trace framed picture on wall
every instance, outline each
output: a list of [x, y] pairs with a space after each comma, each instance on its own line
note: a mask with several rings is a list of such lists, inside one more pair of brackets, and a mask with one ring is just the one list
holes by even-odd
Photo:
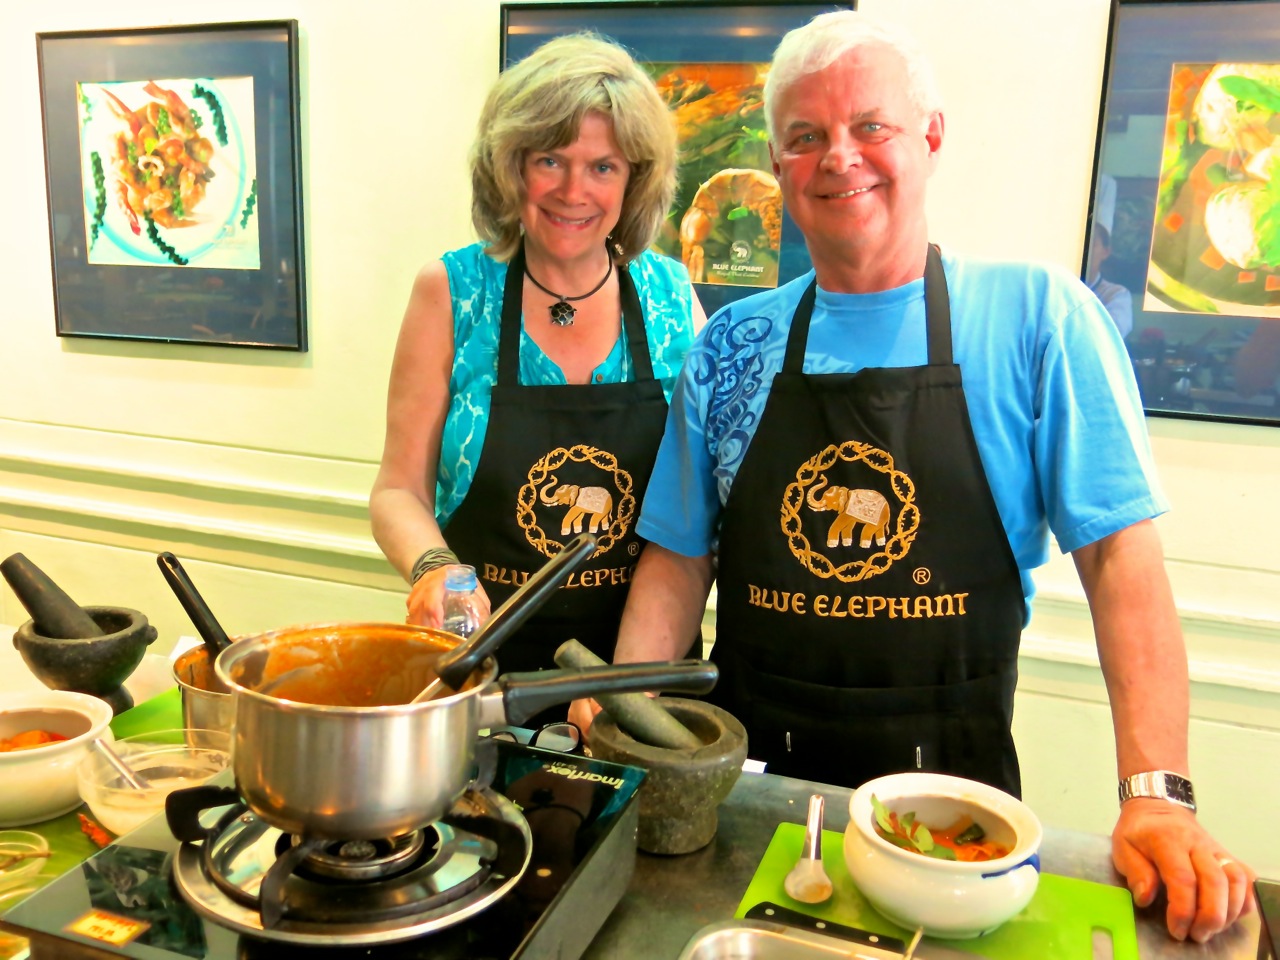
[[781, 192], [771, 170], [761, 92], [774, 49], [786, 32], [829, 10], [854, 8], [854, 3], [818, 3], [784, 0], [758, 4], [605, 0], [600, 2], [502, 3], [500, 65], [504, 69], [555, 36], [589, 29], [620, 42], [646, 67], [675, 112], [681, 151], [680, 182], [672, 208], [654, 245], [658, 252], [685, 262], [708, 315], [727, 303], [765, 288], [775, 287], [807, 272], [812, 267], [801, 234], [783, 210]]
[[297, 21], [288, 20], [117, 30], [44, 33], [37, 34], [57, 333], [61, 336], [195, 343], [301, 351], [307, 350], [299, 101]]
[[1082, 277], [1095, 289], [1124, 333], [1146, 411], [1157, 415], [1280, 425], [1280, 97], [1280, 56], [1273, 39], [1280, 31], [1280, 0], [1118, 0], [1113, 4]]

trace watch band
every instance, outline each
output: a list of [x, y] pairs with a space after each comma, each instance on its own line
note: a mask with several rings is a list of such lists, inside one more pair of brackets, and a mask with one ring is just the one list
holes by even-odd
[[1121, 803], [1136, 797], [1161, 799], [1185, 807], [1194, 813], [1196, 809], [1193, 786], [1190, 780], [1171, 771], [1157, 770], [1133, 775], [1119, 781], [1119, 798]]

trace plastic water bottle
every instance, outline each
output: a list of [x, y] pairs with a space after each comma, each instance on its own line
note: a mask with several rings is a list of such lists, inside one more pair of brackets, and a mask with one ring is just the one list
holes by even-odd
[[478, 604], [476, 571], [472, 565], [452, 564], [445, 569], [445, 592], [443, 602], [443, 629], [464, 638], [475, 632], [481, 624], [481, 612]]

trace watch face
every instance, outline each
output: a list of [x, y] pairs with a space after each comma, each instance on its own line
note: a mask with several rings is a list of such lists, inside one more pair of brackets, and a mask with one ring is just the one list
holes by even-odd
[[1189, 804], [1194, 804], [1194, 799], [1192, 785], [1189, 780], [1173, 774], [1166, 774], [1164, 779], [1166, 792], [1170, 797]]

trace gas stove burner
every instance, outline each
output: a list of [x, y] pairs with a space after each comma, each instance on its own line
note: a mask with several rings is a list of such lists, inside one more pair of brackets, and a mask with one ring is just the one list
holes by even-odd
[[451, 927], [491, 905], [519, 881], [531, 858], [532, 838], [528, 825], [513, 802], [492, 791], [470, 792], [441, 821], [413, 834], [378, 841], [347, 841], [291, 836], [269, 825], [241, 806], [230, 808], [202, 843], [182, 843], [174, 860], [174, 879], [183, 896], [197, 912], [238, 932], [269, 940], [314, 945], [391, 943]]
[[[425, 832], [420, 830], [398, 837], [376, 840], [332, 841], [308, 855], [298, 868], [298, 872], [312, 876], [343, 880], [370, 880], [394, 875], [413, 863], [425, 843]], [[282, 842], [295, 846], [305, 842], [304, 838], [292, 834]]]

